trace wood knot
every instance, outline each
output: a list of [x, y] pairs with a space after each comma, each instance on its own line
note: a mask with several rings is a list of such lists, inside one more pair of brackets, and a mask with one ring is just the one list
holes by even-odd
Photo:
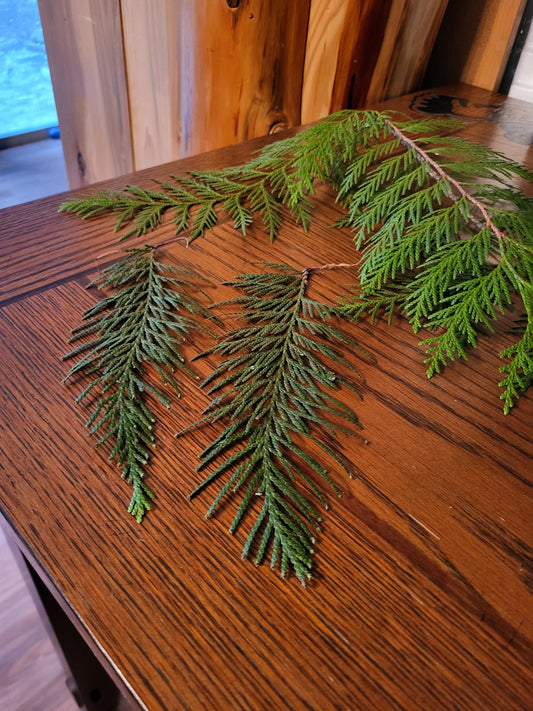
[[230, 9], [236, 9], [238, 8], [240, 4], [240, 0], [226, 0], [227, 4]]
[[276, 134], [286, 130], [288, 128], [288, 124], [287, 122], [282, 120], [283, 121], [276, 121], [273, 123], [271, 125], [268, 132], [270, 136], [271, 135]]
[[86, 172], [86, 164], [85, 159], [81, 151], [78, 151], [77, 156], [77, 162], [80, 173], [82, 177], [84, 177]]

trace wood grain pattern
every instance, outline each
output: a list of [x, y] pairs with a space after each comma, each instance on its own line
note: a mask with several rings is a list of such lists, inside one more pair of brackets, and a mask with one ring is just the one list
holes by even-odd
[[[428, 382], [418, 339], [402, 321], [353, 334], [377, 356], [377, 364], [358, 359], [357, 366], [365, 377], [364, 402], [356, 405], [369, 445], [341, 435], [335, 445], [352, 466], [353, 480], [331, 466], [331, 475], [344, 493], [340, 499], [332, 497], [316, 547], [316, 578], [305, 591], [294, 578], [284, 582], [266, 567], [257, 569], [239, 559], [245, 530], [228, 535], [231, 505], [209, 522], [202, 520], [212, 491], [189, 502], [187, 495], [202, 478], [194, 469], [198, 453], [215, 433], [213, 425], [176, 440], [173, 433], [196, 418], [209, 399], [192, 379], [182, 379], [183, 395], [157, 423], [158, 444], [148, 478], [157, 495], [156, 508], [139, 527], [125, 511], [130, 493], [104, 451], [95, 450], [84, 428], [88, 410], [73, 403], [77, 388], [60, 383], [67, 366], [60, 361], [68, 332], [95, 297], [82, 287], [99, 266], [95, 256], [110, 239], [107, 219], [82, 223], [72, 216], [54, 217], [54, 200], [2, 211], [1, 234], [4, 305], [0, 313], [0, 422], [1, 452], [0, 505], [21, 543], [31, 553], [63, 606], [84, 629], [88, 640], [136, 697], [138, 706], [155, 711], [174, 709], [397, 709], [527, 710], [530, 706], [533, 620], [531, 561], [531, 474], [533, 398], [528, 393], [510, 418], [502, 415], [497, 384], [498, 350], [510, 339], [503, 321], [494, 339], [482, 338], [468, 365], [456, 364]], [[256, 267], [262, 258], [302, 267], [357, 258], [348, 232], [328, 229], [338, 212], [327, 189], [317, 192], [317, 210], [311, 231], [305, 235], [287, 218], [274, 245], [257, 226], [245, 238], [225, 223], [188, 248], [167, 245], [164, 256], [219, 283]], [[471, 101], [472, 115], [465, 132], [514, 148], [498, 119], [506, 106], [522, 106], [487, 93], [449, 88]], [[356, 275], [323, 272], [313, 277], [313, 293], [326, 300], [336, 300]], [[22, 237], [34, 231], [40, 243], [27, 264], [37, 283], [12, 264]], [[390, 102], [388, 106], [415, 112], [423, 103], [421, 95]], [[246, 145], [198, 160], [241, 159]], [[189, 357], [206, 347], [205, 337], [196, 335], [184, 349]], [[229, 286], [215, 286], [209, 291], [217, 300], [233, 295]], [[140, 174], [139, 180], [164, 176], [169, 165]], [[209, 371], [210, 359], [199, 359], [193, 366], [201, 377]], [[477, 116], [476, 103], [496, 106], [491, 115]], [[157, 241], [172, 234], [172, 224], [162, 226]], [[181, 172], [190, 162], [172, 164], [172, 173]]]
[[496, 90], [499, 86], [525, 5], [525, 0], [507, 0], [503, 3], [496, 0], [492, 0], [484, 3], [481, 21], [474, 29], [475, 33], [474, 38], [469, 38], [471, 45], [471, 51], [459, 77], [459, 81], [490, 90]]
[[497, 90], [501, 81], [526, 3], [524, 0], [471, 0], [467, 3], [460, 0], [449, 0], [429, 64], [425, 81], [427, 86], [445, 83], [454, 83], [461, 82], [489, 90]]
[[39, 0], [39, 6], [59, 121], [66, 168], [70, 187], [75, 188], [129, 172], [133, 169], [129, 120], [129, 112], [125, 77], [119, 0]]
[[355, 108], [412, 91], [420, 85], [446, 5], [448, 0], [388, 0], [380, 2], [365, 0], [312, 0], [306, 51], [302, 104], [302, 122], [310, 122], [346, 107]]
[[135, 168], [141, 168], [274, 132], [300, 123], [301, 80], [304, 59], [306, 28], [310, 0], [275, 4], [246, 0], [232, 5], [224, 0], [205, 0], [194, 2], [138, 2], [122, 0], [123, 33], [125, 46]]
[[313, 120], [344, 107], [356, 106], [414, 89], [419, 83], [447, 0], [296, 0], [290, 3], [270, 3], [263, 0], [112, 0], [40, 0], [40, 9], [62, 133], [69, 183], [72, 188], [270, 133]]
[[[3, 277], [0, 281], [0, 305], [71, 279], [76, 275], [94, 270], [96, 264], [100, 268], [113, 261], [126, 245], [117, 245], [110, 236], [113, 232], [114, 218], [105, 215], [98, 225], [93, 221], [81, 221], [71, 216], [58, 214], [58, 208], [67, 198], [85, 193], [81, 190], [73, 193], [67, 192], [44, 198], [40, 201], [46, 215], [46, 219], [29, 204], [12, 210], [4, 210], [2, 214], [2, 233], [11, 235], [11, 241], [0, 239], [0, 261]], [[241, 144], [181, 160], [179, 166], [174, 162], [126, 175], [91, 187], [95, 189], [103, 186], [118, 190], [132, 182], [144, 188], [155, 187], [154, 179], [166, 179], [178, 169], [182, 172], [243, 164], [253, 151], [273, 140], [274, 136], [268, 138], [260, 138]], [[146, 239], [128, 239], [128, 246], [141, 246]], [[21, 213], [26, 215], [24, 231], [19, 229]], [[64, 231], [65, 221], [70, 225], [68, 230]]]
[[122, 31], [125, 55], [126, 80], [128, 91], [133, 159], [133, 167], [137, 170], [181, 158], [181, 132], [180, 117], [181, 111], [180, 82], [181, 64], [180, 47], [181, 21], [180, 4], [174, 0], [142, 0], [121, 0]]
[[259, 0], [243, 0], [232, 5], [224, 0], [198, 0], [193, 3], [183, 2], [181, 6], [182, 25], [181, 118], [182, 156], [192, 154], [285, 129], [301, 122], [301, 91], [307, 24], [310, 0], [295, 0], [290, 3], [266, 3]]
[[422, 2], [414, 0], [394, 0], [391, 9], [377, 63], [372, 75], [369, 88], [362, 105], [400, 96], [412, 91], [421, 86], [434, 43], [447, 5], [448, 0], [433, 0]]
[[331, 99], [335, 81], [335, 71], [338, 59], [340, 39], [345, 22], [347, 3], [343, 0], [332, 0], [328, 2], [321, 0], [312, 0], [310, 10], [306, 49], [302, 96], [302, 123], [308, 123], [327, 115], [334, 110]]

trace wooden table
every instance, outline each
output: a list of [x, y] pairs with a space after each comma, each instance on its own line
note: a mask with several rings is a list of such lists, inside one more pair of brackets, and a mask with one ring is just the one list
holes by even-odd
[[[216, 430], [210, 426], [176, 441], [174, 433], [197, 418], [209, 397], [186, 378], [182, 400], [173, 399], [169, 413], [157, 424], [158, 448], [152, 459], [148, 482], [157, 495], [155, 508], [139, 526], [125, 510], [131, 493], [104, 451], [96, 450], [84, 426], [88, 410], [72, 402], [80, 388], [63, 385], [68, 333], [95, 297], [83, 287], [101, 268], [118, 256], [111, 216], [89, 221], [56, 213], [66, 194], [3, 210], [0, 215], [0, 382], [0, 505], [12, 536], [29, 565], [89, 708], [145, 707], [151, 711], [182, 709], [532, 709], [531, 640], [533, 629], [531, 467], [533, 398], [527, 393], [511, 416], [502, 415], [498, 386], [499, 350], [509, 341], [502, 324], [493, 341], [482, 337], [468, 364], [456, 363], [438, 377], [427, 380], [418, 339], [403, 321], [374, 327], [372, 335], [353, 330], [378, 361], [357, 363], [366, 380], [363, 403], [355, 405], [370, 444], [341, 436], [338, 446], [353, 464], [353, 480], [333, 468], [330, 473], [344, 494], [339, 500], [332, 494], [317, 543], [315, 578], [305, 590], [294, 577], [284, 581], [266, 566], [257, 569], [239, 558], [245, 531], [229, 536], [230, 506], [207, 523], [203, 518], [213, 491], [190, 500], [186, 497], [203, 476], [195, 471], [197, 454]], [[302, 267], [354, 259], [349, 233], [328, 229], [337, 213], [328, 190], [319, 190], [313, 228], [306, 235], [287, 218], [273, 246], [258, 226], [244, 238], [226, 222], [188, 248], [175, 243], [164, 248], [164, 256], [218, 282], [255, 269], [261, 258]], [[388, 105], [415, 113], [450, 110], [467, 118], [467, 135], [532, 165], [527, 135], [532, 126], [530, 105], [464, 86], [397, 99]], [[139, 185], [193, 168], [208, 168], [243, 162], [260, 140], [109, 181], [108, 186]], [[331, 300], [342, 295], [347, 276], [325, 271], [315, 280], [316, 294]], [[95, 680], [88, 656], [72, 656], [77, 634], [116, 685], [108, 688]], [[199, 359], [194, 366], [200, 377], [207, 374], [213, 361]], [[206, 344], [198, 338], [186, 346], [190, 356]], [[168, 221], [156, 237], [159, 242], [173, 234]], [[234, 294], [227, 286], [214, 290], [217, 300]]]

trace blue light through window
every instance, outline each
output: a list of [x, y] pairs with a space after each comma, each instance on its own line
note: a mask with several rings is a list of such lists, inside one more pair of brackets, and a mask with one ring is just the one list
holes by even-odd
[[0, 0], [0, 138], [56, 126], [58, 122], [39, 13], [37, 0]]

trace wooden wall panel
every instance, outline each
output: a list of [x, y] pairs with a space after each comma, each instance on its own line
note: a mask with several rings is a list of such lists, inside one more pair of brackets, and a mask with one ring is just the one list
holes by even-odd
[[302, 119], [303, 123], [311, 122], [330, 113], [340, 107], [332, 106], [332, 94], [335, 83], [336, 70], [339, 60], [339, 53], [341, 36], [346, 23], [346, 15], [347, 5], [346, 0], [312, 0], [311, 4], [307, 40], [302, 97]]
[[421, 86], [434, 43], [449, 0], [394, 0], [391, 9], [378, 59], [365, 100], [368, 104], [388, 98], [394, 98], [417, 89]]
[[181, 141], [180, 118], [181, 111], [180, 90], [181, 45], [180, 38], [181, 4], [173, 0], [121, 0], [125, 60], [129, 99], [133, 157], [136, 170], [167, 162], [179, 158]]
[[317, 119], [342, 107], [358, 107], [417, 88], [447, 0], [300, 0], [268, 2], [264, 0], [39, 0], [60, 124], [70, 185], [75, 187], [255, 137]]
[[137, 169], [262, 135], [300, 122], [301, 87], [310, 0], [296, 0], [290, 3], [268, 3], [263, 0], [194, 0], [121, 0], [126, 68], [130, 107], [134, 164]]
[[449, 0], [436, 40], [424, 81], [426, 87], [448, 84], [465, 83], [493, 91], [498, 90], [527, 0]]
[[205, 150], [231, 144], [250, 137], [268, 134], [300, 122], [302, 80], [310, 0], [293, 0], [289, 2], [266, 2], [262, 0], [194, 0], [181, 0], [181, 64], [180, 68], [181, 98], [181, 155], [189, 155]]
[[304, 123], [314, 120], [345, 107], [362, 107], [371, 102], [394, 97], [417, 88], [421, 81], [448, 0], [312, 0], [307, 43], [302, 104], [302, 119]]
[[122, 33], [119, 0], [38, 0], [51, 73], [69, 182], [71, 187], [77, 187], [131, 171], [133, 167], [129, 123], [129, 114], [123, 56]]
[[525, 5], [525, 0], [487, 0], [484, 5], [479, 24], [475, 28], [471, 39], [472, 45], [467, 60], [461, 72], [460, 81], [490, 90], [497, 90], [499, 86]]

